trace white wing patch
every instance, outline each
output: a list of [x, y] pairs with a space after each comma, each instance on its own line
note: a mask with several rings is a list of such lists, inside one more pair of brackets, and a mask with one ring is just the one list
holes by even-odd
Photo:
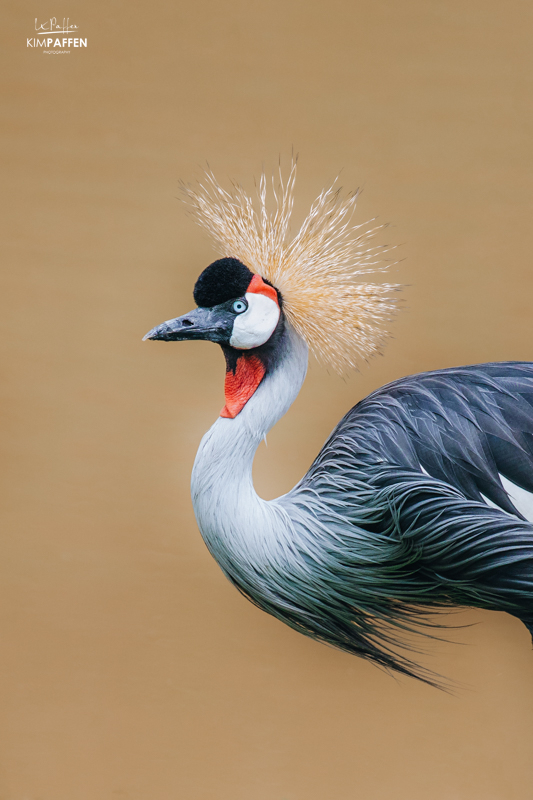
[[[500, 473], [499, 476], [502, 485], [510, 500], [516, 509], [524, 518], [533, 523], [533, 494], [515, 484]], [[502, 508], [481, 493], [484, 502], [489, 506], [495, 508], [511, 516], [515, 516]]]
[[[533, 524], [533, 494], [515, 484], [500, 473], [499, 475], [502, 485], [512, 503], [522, 516]], [[511, 516], [514, 516], [503, 509], [487, 497], [480, 492], [482, 499], [487, 505]], [[429, 474], [422, 465], [419, 465], [422, 472], [429, 476]]]
[[250, 292], [244, 295], [249, 307], [246, 311], [236, 317], [233, 327], [230, 345], [238, 349], [250, 349], [264, 344], [270, 337], [276, 328], [280, 315], [280, 309], [276, 302], [263, 294]]
[[516, 485], [501, 474], [499, 476], [503, 486], [511, 501], [516, 508], [528, 521], [533, 523], [533, 494], [522, 488]]

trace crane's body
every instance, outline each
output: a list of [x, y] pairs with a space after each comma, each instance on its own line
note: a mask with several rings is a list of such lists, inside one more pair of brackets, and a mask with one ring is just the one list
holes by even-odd
[[260, 442], [296, 398], [306, 374], [309, 347], [286, 313], [283, 294], [236, 258], [224, 258], [204, 270], [195, 287], [196, 311], [154, 328], [145, 338], [169, 340], [204, 338], [220, 343], [226, 358], [226, 407], [201, 442], [192, 474], [192, 497], [198, 524], [206, 544], [228, 578], [256, 605], [307, 635], [368, 659], [382, 666], [432, 681], [403, 650], [405, 634], [425, 625], [427, 611], [462, 605], [506, 611], [520, 618], [533, 634], [533, 364], [520, 362], [486, 364], [431, 372], [404, 378], [378, 390], [354, 407], [336, 427], [304, 478], [287, 494], [269, 502], [257, 497], [252, 480], [253, 457]]
[[306, 634], [398, 670], [410, 672], [414, 666], [376, 642], [376, 623], [392, 645], [399, 637], [396, 625], [407, 625], [422, 608], [458, 605], [509, 611], [533, 629], [533, 363], [490, 364], [432, 372], [399, 380], [372, 394], [352, 409], [335, 429], [306, 475], [288, 494], [268, 502], [257, 496], [252, 483], [252, 460], [260, 441], [294, 401], [305, 375], [308, 349], [294, 331], [285, 331], [281, 359], [235, 419], [219, 418], [201, 442], [192, 476], [192, 497], [198, 524], [206, 544], [229, 579], [258, 606]]

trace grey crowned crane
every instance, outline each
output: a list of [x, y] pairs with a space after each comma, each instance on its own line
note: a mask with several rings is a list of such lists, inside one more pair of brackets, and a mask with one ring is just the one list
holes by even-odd
[[517, 362], [486, 364], [434, 371], [397, 380], [359, 402], [336, 427], [305, 476], [289, 493], [269, 502], [254, 492], [251, 464], [260, 441], [294, 401], [305, 378], [309, 347], [336, 368], [352, 367], [381, 348], [385, 324], [395, 308], [395, 285], [361, 282], [360, 276], [379, 267], [379, 249], [368, 244], [374, 230], [350, 223], [357, 195], [344, 198], [332, 188], [320, 194], [295, 238], [287, 241], [295, 175], [294, 164], [288, 180], [274, 188], [275, 212], [268, 213], [265, 177], [258, 188], [259, 209], [238, 185], [231, 194], [220, 188], [211, 172], [197, 188], [184, 188], [194, 216], [213, 236], [224, 256], [204, 269], [193, 290], [197, 309], [152, 329], [144, 338], [171, 341], [206, 339], [220, 344], [226, 360], [225, 407], [200, 444], [192, 475], [192, 496], [197, 521], [206, 545], [230, 581], [253, 603], [302, 633], [390, 669], [433, 683], [439, 682], [413, 659], [413, 633], [431, 633], [434, 622], [429, 614], [456, 605], [509, 612], [533, 631], [533, 364]]

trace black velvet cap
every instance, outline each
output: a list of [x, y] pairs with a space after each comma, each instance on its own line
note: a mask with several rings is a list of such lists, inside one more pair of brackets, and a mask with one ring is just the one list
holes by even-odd
[[254, 275], [252, 271], [236, 258], [228, 257], [217, 260], [209, 265], [200, 275], [195, 285], [193, 294], [195, 301], [198, 306], [210, 308], [234, 298], [243, 297]]

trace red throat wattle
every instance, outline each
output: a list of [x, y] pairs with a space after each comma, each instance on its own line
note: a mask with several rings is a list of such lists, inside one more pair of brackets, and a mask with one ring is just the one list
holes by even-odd
[[244, 353], [238, 357], [235, 370], [228, 369], [225, 378], [225, 394], [226, 404], [219, 416], [227, 418], [235, 418], [257, 389], [266, 371], [264, 365], [258, 356]]

